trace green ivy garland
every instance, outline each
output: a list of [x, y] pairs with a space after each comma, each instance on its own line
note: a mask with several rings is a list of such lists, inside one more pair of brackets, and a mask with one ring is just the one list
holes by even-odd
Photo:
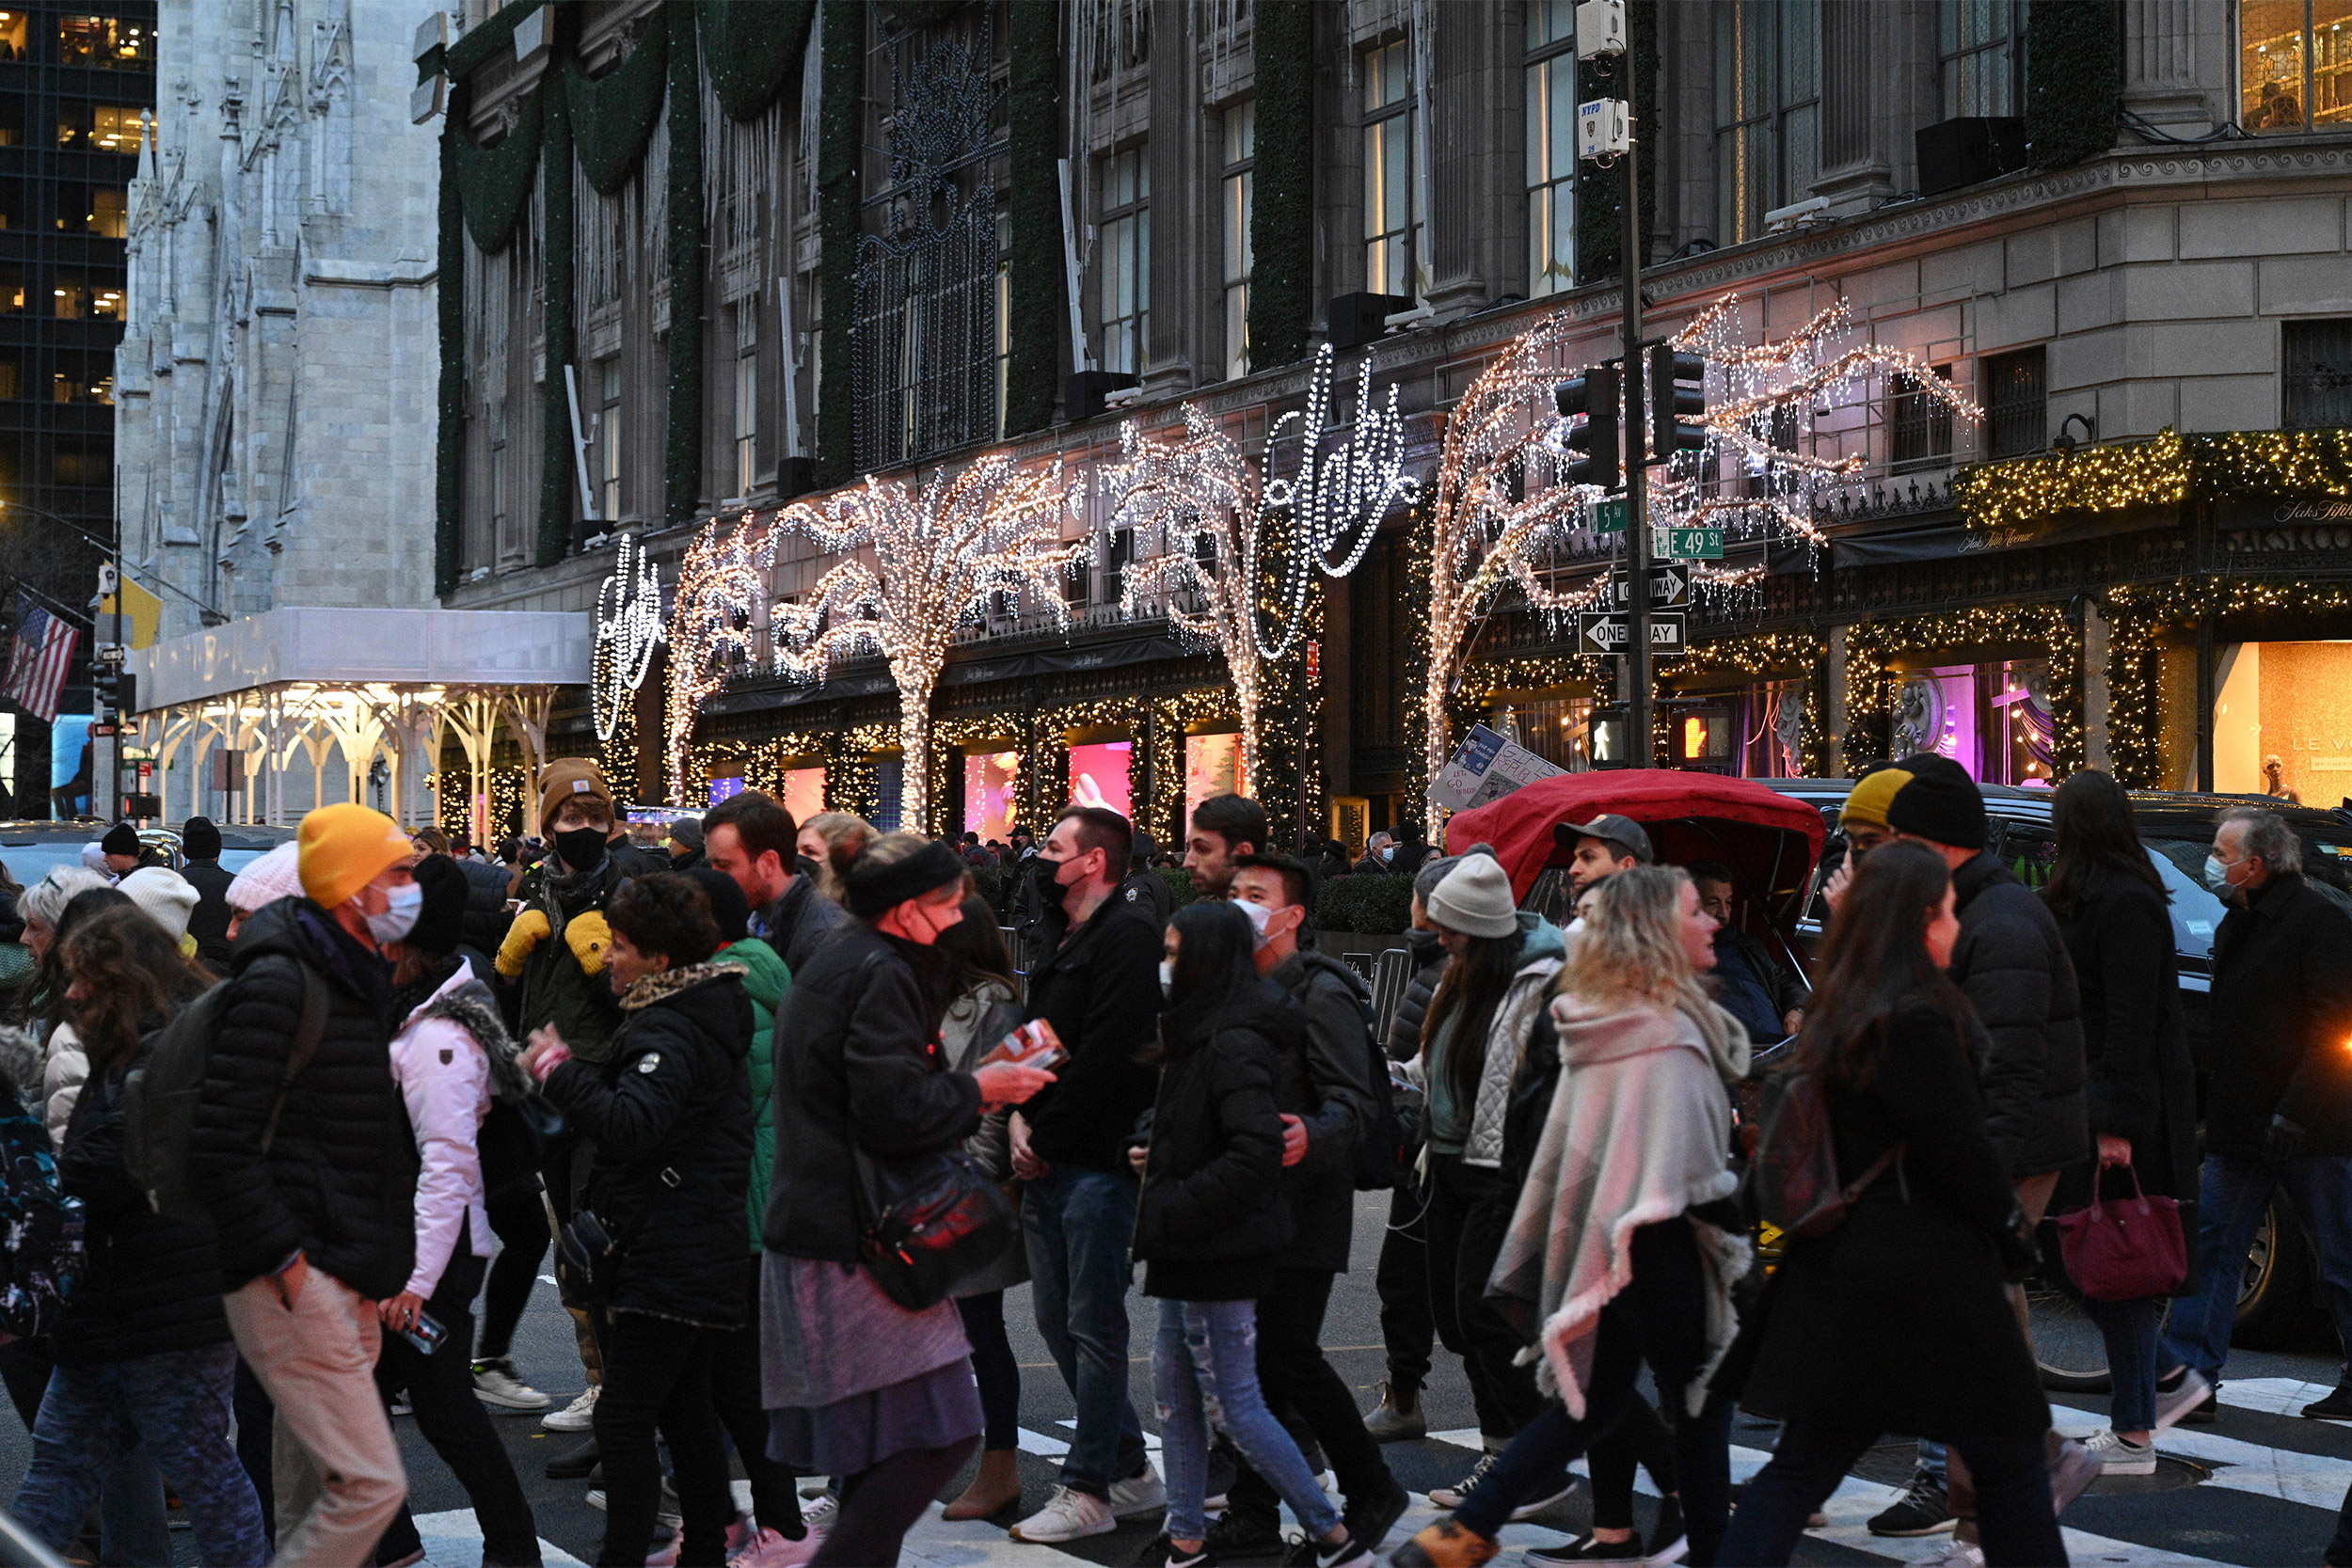
[[667, 77], [668, 30], [659, 20], [639, 40], [633, 52], [600, 78], [589, 79], [568, 57], [563, 64], [564, 86], [580, 168], [592, 187], [601, 196], [612, 196], [632, 175], [662, 109]]
[[[703, 159], [698, 62], [694, 16], [688, 7], [674, 4], [668, 8], [670, 99], [667, 233], [665, 237], [670, 273], [670, 323], [667, 348], [667, 413], [664, 458], [665, 517], [673, 527], [692, 521], [701, 495], [703, 422]], [[856, 7], [836, 4], [834, 10], [854, 11]]]
[[575, 231], [572, 121], [565, 94], [542, 91], [543, 150], [541, 217], [543, 224], [543, 377], [541, 388], [542, 468], [535, 561], [542, 567], [561, 562], [569, 547], [573, 514], [574, 453], [565, 371], [573, 362], [575, 348]]
[[1248, 300], [1249, 361], [1253, 371], [1294, 363], [1306, 357], [1313, 308], [1314, 213], [1313, 193], [1315, 8], [1311, 0], [1259, 0], [1254, 18], [1256, 119], [1250, 234], [1252, 256]]
[[[1620, 281], [1623, 268], [1622, 177], [1618, 169], [1581, 161], [1576, 177], [1574, 227], [1577, 279], [1580, 284]], [[1641, 139], [1640, 197], [1644, 212], [1656, 213], [1658, 170], [1663, 160], [1663, 138], [1658, 133], [1657, 86], [1661, 68], [1657, 0], [1632, 0], [1627, 9], [1633, 79], [1632, 104], [1636, 135]], [[1581, 62], [1577, 69], [1579, 102], [1624, 94], [1623, 72], [1613, 64], [1604, 72], [1599, 60]], [[1643, 264], [1647, 265], [1648, 232], [1642, 230]]]
[[511, 238], [542, 158], [544, 94], [535, 91], [518, 101], [519, 118], [501, 142], [485, 149], [474, 143], [453, 104], [446, 121], [444, 135], [455, 143], [453, 163], [466, 225], [479, 249], [487, 254], [501, 250]]
[[799, 63], [816, 8], [815, 0], [726, 0], [697, 7], [700, 40], [713, 92], [723, 111], [737, 121], [757, 118], [775, 100], [788, 75]]
[[853, 475], [852, 326], [855, 309], [855, 261], [860, 225], [860, 183], [863, 58], [866, 40], [865, 7], [839, 3], [822, 8], [822, 65], [818, 159], [821, 320], [816, 480], [820, 488], [846, 483]]
[[1011, 188], [1009, 217], [1009, 267], [1021, 285], [1010, 292], [1009, 332], [1010, 343], [1004, 421], [1008, 436], [1046, 429], [1053, 421], [1059, 366], [1061, 321], [1067, 304], [1057, 161], [1061, 152], [1058, 90], [1061, 73], [1061, 9], [1057, 0], [1016, 0], [1009, 8], [1009, 47], [1010, 58], [1009, 155]]
[[2033, 0], [2027, 18], [2028, 51], [2025, 118], [2029, 154], [2037, 167], [2058, 168], [2105, 153], [2115, 145], [2119, 125], [2121, 61], [2118, 11], [2112, 0]]
[[500, 52], [511, 50], [513, 36], [519, 22], [538, 9], [543, 0], [513, 0], [447, 47], [444, 57], [445, 68], [453, 82], [459, 82]]
[[437, 277], [437, 310], [439, 343], [436, 491], [435, 575], [437, 595], [446, 595], [455, 589], [458, 578], [465, 409], [465, 225], [458, 170], [466, 90], [460, 82], [451, 88], [439, 150], [440, 168]]

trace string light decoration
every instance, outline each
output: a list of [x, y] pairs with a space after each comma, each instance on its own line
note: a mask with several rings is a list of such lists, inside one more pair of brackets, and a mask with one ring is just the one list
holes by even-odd
[[[1927, 650], [1995, 646], [2032, 647], [2049, 658], [2048, 688], [2053, 776], [2061, 777], [2084, 766], [2083, 643], [2081, 626], [2064, 604], [2032, 603], [1972, 608], [1900, 619], [1855, 623], [1847, 629], [1847, 731], [1844, 760], [1849, 768], [1864, 761], [1884, 760], [1891, 740], [1877, 728], [1890, 721], [1908, 673], [1896, 667], [1896, 660]], [[1866, 724], [1870, 729], [1867, 743], [1860, 735]]]
[[1966, 524], [1982, 529], [2022, 525], [2066, 512], [2109, 513], [2141, 505], [2178, 505], [2188, 500], [2246, 497], [2352, 497], [2352, 430], [2233, 432], [2183, 436], [2169, 427], [2151, 441], [2108, 445], [1972, 467], [1955, 477], [1956, 502]]
[[1065, 626], [1068, 613], [1060, 580], [1091, 553], [1089, 543], [1064, 541], [1062, 526], [1078, 515], [1079, 488], [1065, 483], [1058, 457], [1046, 468], [1023, 472], [1004, 454], [988, 454], [952, 476], [935, 475], [918, 490], [868, 476], [863, 486], [786, 509], [778, 522], [843, 558], [821, 578], [804, 604], [776, 603], [770, 610], [776, 669], [796, 679], [817, 681], [837, 661], [876, 650], [887, 660], [899, 696], [903, 770], [901, 822], [911, 828], [927, 821], [931, 795], [930, 700], [957, 626], [980, 617], [993, 597], [1029, 593]]
[[666, 711], [666, 772], [670, 805], [685, 805], [692, 799], [687, 772], [693, 728], [703, 702], [722, 689], [737, 667], [752, 654], [753, 621], [762, 590], [761, 560], [753, 547], [760, 535], [753, 514], [746, 513], [723, 534], [717, 518], [705, 523], [683, 557], [668, 636], [671, 647]]
[[592, 689], [592, 711], [597, 739], [610, 740], [632, 707], [632, 695], [642, 689], [656, 653], [666, 640], [656, 565], [631, 532], [620, 534], [613, 571], [599, 585], [595, 639], [597, 657]]

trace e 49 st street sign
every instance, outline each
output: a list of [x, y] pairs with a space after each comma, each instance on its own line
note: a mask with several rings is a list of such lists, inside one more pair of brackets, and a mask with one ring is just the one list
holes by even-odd
[[[1617, 612], [1580, 611], [1578, 651], [1592, 655], [1624, 655], [1628, 650], [1629, 616]], [[1677, 657], [1688, 651], [1685, 634], [1686, 612], [1678, 610], [1652, 611], [1649, 618], [1651, 654], [1655, 657]]]

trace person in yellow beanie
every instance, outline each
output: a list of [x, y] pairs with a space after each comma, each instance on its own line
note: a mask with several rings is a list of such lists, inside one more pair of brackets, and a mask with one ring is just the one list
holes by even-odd
[[1888, 821], [1888, 812], [1896, 796], [1914, 777], [1912, 772], [1897, 766], [1873, 769], [1853, 784], [1841, 812], [1838, 827], [1846, 844], [1845, 858], [1830, 873], [1823, 886], [1823, 896], [1833, 911], [1838, 907], [1857, 863], [1875, 848], [1894, 839], [1897, 833]]

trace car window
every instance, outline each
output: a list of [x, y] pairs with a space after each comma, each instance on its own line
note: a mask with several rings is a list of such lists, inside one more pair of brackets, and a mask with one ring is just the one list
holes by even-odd
[[2307, 879], [2340, 906], [2352, 913], [2352, 842], [2338, 842], [2308, 836], [2303, 839], [2304, 867]]
[[2055, 836], [2047, 826], [2010, 821], [2003, 824], [2000, 857], [2007, 868], [2029, 888], [2038, 892], [2047, 885], [2055, 861]]
[[2168, 911], [2171, 924], [2176, 953], [2184, 958], [2209, 960], [2214, 937], [2228, 907], [2202, 883], [2202, 869], [2211, 840], [2151, 837], [2142, 839], [2169, 896]]
[[225, 847], [218, 861], [223, 869], [233, 874], [239, 872], [269, 852], [272, 847]]
[[0, 845], [0, 865], [4, 865], [9, 877], [22, 886], [30, 887], [52, 870], [81, 865], [82, 843], [68, 841], [21, 845]]

